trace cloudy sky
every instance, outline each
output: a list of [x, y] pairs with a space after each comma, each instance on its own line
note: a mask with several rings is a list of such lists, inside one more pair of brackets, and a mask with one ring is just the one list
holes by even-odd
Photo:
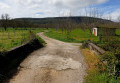
[[13, 18], [28, 17], [36, 18], [51, 17], [66, 16], [70, 15], [75, 16], [83, 16], [87, 15], [88, 16], [90, 15], [90, 11], [97, 11], [102, 18], [110, 18], [110, 16], [112, 20], [117, 20], [117, 17], [120, 16], [120, 0], [0, 0], [0, 15], [3, 14], [8, 13], [12, 19]]

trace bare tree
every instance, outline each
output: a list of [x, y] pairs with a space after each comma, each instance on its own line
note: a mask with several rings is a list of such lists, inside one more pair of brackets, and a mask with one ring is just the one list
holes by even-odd
[[[92, 35], [92, 31], [93, 25], [92, 27], [93, 23], [92, 23], [94, 18], [92, 18], [93, 14], [92, 8], [90, 6], [89, 12], [89, 17], [84, 19], [83, 21], [84, 25], [83, 23], [84, 27], [86, 27], [90, 32], [90, 39]], [[86, 12], [86, 15], [88, 15], [87, 13], [88, 13], [86, 9], [85, 13]], [[88, 16], [86, 16], [86, 17], [87, 17]]]
[[120, 24], [120, 14], [118, 17], [118, 21]]
[[[1, 17], [1, 24], [5, 31], [7, 31], [8, 26], [9, 28], [10, 23], [10, 19], [9, 14], [2, 14]], [[8, 33], [8, 38], [10, 38], [9, 35], [9, 30]]]
[[61, 19], [59, 23], [59, 26], [62, 30], [62, 34], [64, 30], [65, 33], [66, 35], [67, 40], [68, 39], [70, 39], [70, 32], [71, 34], [72, 30], [75, 26], [73, 25], [75, 25], [73, 19], [72, 21], [72, 17], [70, 15], [69, 17], [65, 17], [62, 19]]
[[2, 26], [5, 30], [6, 32], [8, 25], [9, 27], [9, 21], [10, 19], [9, 14], [2, 14], [1, 17], [1, 22]]

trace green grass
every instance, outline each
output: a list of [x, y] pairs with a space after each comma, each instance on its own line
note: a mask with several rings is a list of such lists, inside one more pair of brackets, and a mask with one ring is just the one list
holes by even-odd
[[49, 29], [49, 32], [46, 32], [45, 35], [49, 37], [54, 38], [58, 40], [60, 40], [66, 42], [70, 42], [83, 43], [81, 42], [91, 39], [89, 40], [95, 41], [99, 41], [99, 38], [94, 36], [93, 34], [90, 38], [90, 34], [89, 30], [82, 31], [84, 30], [77, 28], [79, 29], [76, 29], [72, 30], [69, 36], [71, 38], [67, 39], [67, 32], [66, 34], [64, 30], [62, 33], [62, 30], [57, 30], [57, 31], [54, 29]]
[[109, 79], [108, 74], [104, 73], [98, 73], [100, 72], [96, 73], [92, 73], [90, 76], [90, 74], [88, 75], [86, 80], [85, 83], [120, 83], [120, 79], [116, 79], [115, 77], [110, 77]]
[[[14, 47], [16, 47], [20, 45], [29, 41], [29, 30], [33, 31], [35, 34], [39, 32], [43, 32], [44, 30], [45, 29], [40, 29], [34, 28], [36, 29], [30, 28], [24, 29], [20, 28], [16, 29], [16, 30], [12, 28], [8, 28], [6, 32], [3, 28], [0, 28], [0, 51], [4, 51], [9, 50]], [[43, 43], [43, 40], [42, 41]]]
[[120, 29], [117, 29], [116, 32], [117, 35], [120, 35]]
[[36, 37], [40, 42], [41, 43], [44, 45], [47, 43], [39, 36], [36, 36]]

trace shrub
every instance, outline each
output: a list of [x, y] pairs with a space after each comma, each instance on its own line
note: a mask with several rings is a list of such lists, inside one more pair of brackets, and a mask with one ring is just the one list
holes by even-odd
[[106, 52], [105, 54], [101, 55], [101, 60], [104, 62], [106, 62], [106, 67], [107, 67], [106, 71], [108, 72], [109, 76], [116, 75], [117, 69], [117, 64], [119, 63], [117, 58], [113, 52]]
[[108, 43], [104, 43], [99, 45], [100, 47], [107, 51], [110, 51], [114, 53], [118, 52], [120, 48], [120, 47], [119, 43], [118, 45], [117, 42], [110, 42]]
[[88, 45], [89, 41], [84, 41], [82, 44], [81, 48], [84, 49], [88, 47]]
[[115, 42], [119, 41], [119, 38], [116, 36], [103, 36], [102, 39], [103, 42]]
[[32, 32], [30, 29], [29, 34], [29, 40], [33, 39], [37, 36], [33, 33], [35, 32]]

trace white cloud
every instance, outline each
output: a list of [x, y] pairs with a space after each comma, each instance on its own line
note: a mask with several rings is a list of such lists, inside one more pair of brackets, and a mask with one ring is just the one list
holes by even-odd
[[[61, 14], [66, 15], [70, 14], [70, 11], [72, 15], [80, 15], [81, 12], [79, 11], [83, 11], [82, 14], [83, 16], [84, 11], [84, 7], [87, 7], [91, 5], [101, 4], [106, 2], [107, 1], [109, 0], [3, 0], [4, 2], [3, 4], [0, 0], [0, 6], [1, 10], [0, 14], [5, 13], [11, 14], [9, 15], [14, 18], [19, 17], [47, 17], [60, 16]], [[38, 15], [38, 12], [43, 12], [43, 14]]]
[[4, 9], [9, 8], [11, 7], [6, 4], [1, 2], [0, 3], [0, 9]]
[[25, 6], [32, 6], [38, 4], [40, 4], [44, 1], [42, 0], [17, 0], [17, 3], [22, 5]]
[[116, 21], [118, 21], [118, 17], [120, 17], [120, 8], [115, 10], [114, 11], [109, 13], [104, 16], [108, 19], [112, 18], [111, 19], [111, 20]]
[[85, 7], [90, 5], [99, 4], [105, 3], [105, 2], [109, 0], [52, 0], [49, 2], [57, 7], [61, 7], [74, 8]]

